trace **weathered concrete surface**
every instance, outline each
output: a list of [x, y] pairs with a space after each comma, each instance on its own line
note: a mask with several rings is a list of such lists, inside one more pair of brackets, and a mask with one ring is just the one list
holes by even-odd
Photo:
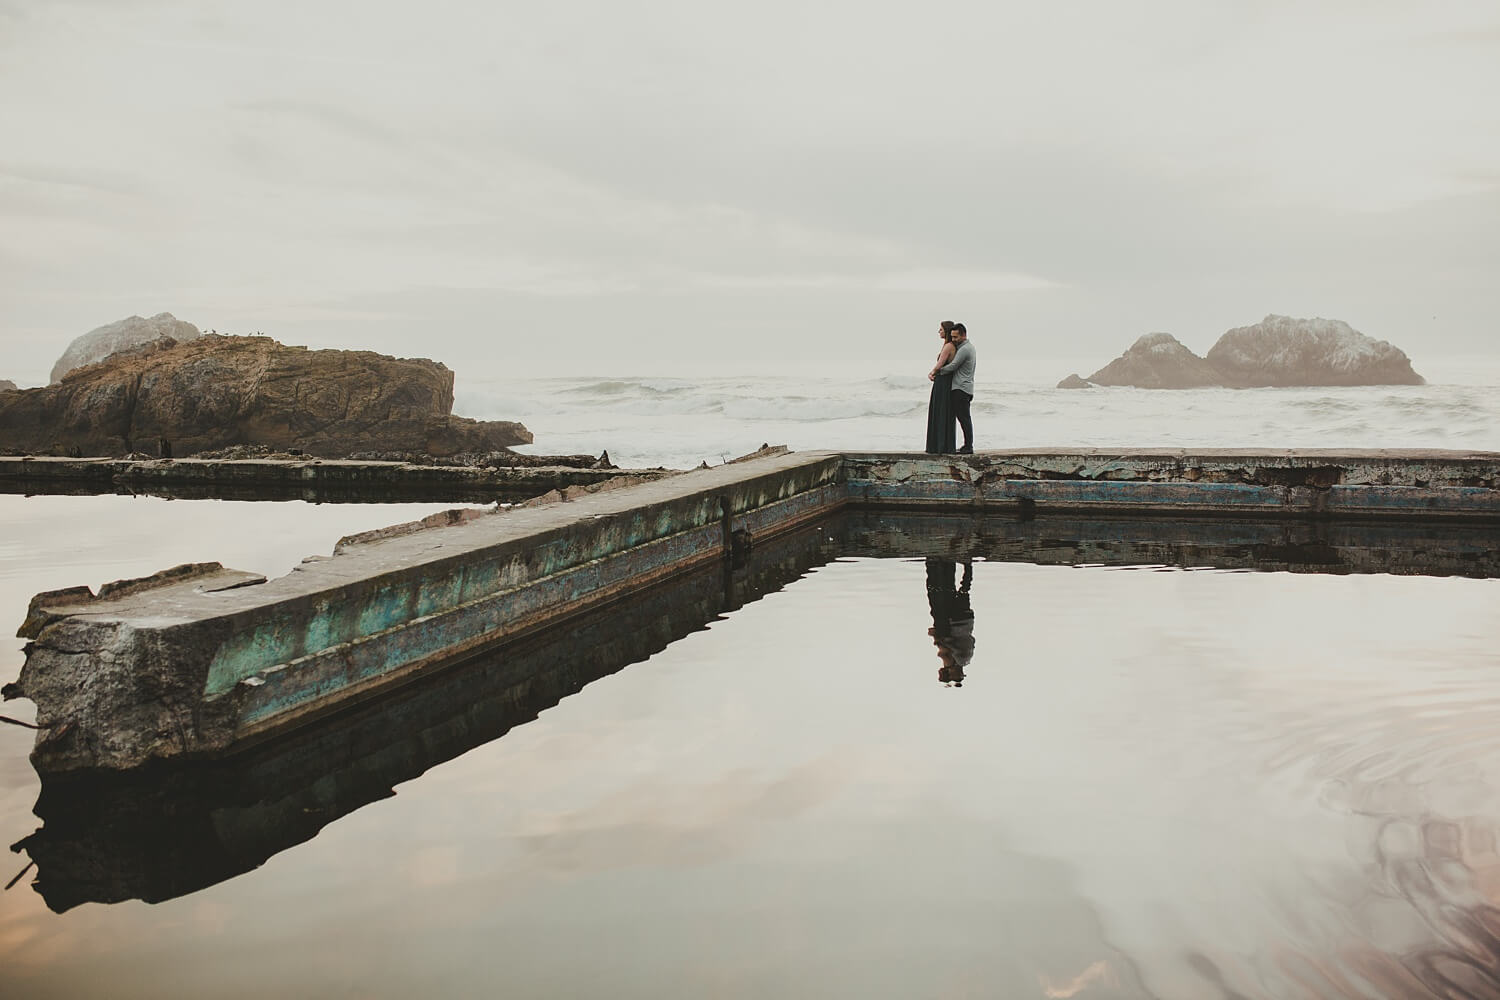
[[838, 541], [811, 525], [757, 545], [744, 566], [710, 565], [675, 575], [661, 585], [569, 620], [566, 628], [549, 630], [493, 649], [467, 663], [406, 686], [384, 698], [233, 755], [123, 773], [45, 774], [35, 811], [45, 825], [16, 845], [37, 863], [36, 891], [59, 913], [85, 902], [162, 901], [190, 893], [257, 867], [274, 854], [308, 840], [328, 824], [369, 803], [390, 797], [393, 788], [526, 722], [593, 681], [646, 658], [719, 616], [780, 588], [839, 554]]
[[[814, 453], [773, 455], [606, 492], [559, 495], [562, 500], [487, 514], [470, 511], [346, 539], [331, 558], [310, 560], [286, 577], [271, 581], [202, 563], [91, 592], [84, 587], [36, 596], [20, 633], [32, 640], [19, 681], [4, 692], [36, 701], [40, 730], [33, 758], [42, 771], [134, 767], [152, 758], [214, 753], [260, 739], [499, 642], [714, 560], [740, 560], [755, 541], [814, 521], [844, 507], [919, 508], [954, 513], [1012, 512], [1022, 518], [1116, 514], [1272, 518], [1321, 524], [1382, 518], [1417, 525], [1462, 521], [1500, 523], [1500, 455], [1436, 452], [1032, 451], [962, 456]], [[1316, 537], [1286, 549], [1288, 563], [1315, 555]]]
[[419, 501], [479, 502], [524, 499], [569, 486], [583, 486], [620, 478], [648, 481], [676, 474], [674, 470], [655, 469], [629, 470], [567, 466], [474, 467], [308, 458], [304, 460], [234, 460], [182, 459], [147, 460], [0, 456], [0, 493], [48, 494], [69, 493], [127, 493], [225, 499], [303, 499], [315, 502], [348, 501], [414, 502]]
[[83, 587], [36, 597], [22, 633], [31, 639], [21, 677], [5, 693], [36, 701], [40, 730], [33, 758], [39, 769], [132, 768], [150, 759], [223, 751], [533, 628], [549, 624], [692, 567], [729, 557], [738, 539], [791, 529], [834, 510], [843, 499], [838, 455], [812, 452], [699, 471], [566, 502], [507, 511], [340, 548], [339, 556], [307, 562], [286, 576], [269, 582], [207, 563], [92, 595]]
[[497, 738], [595, 680], [651, 655], [717, 616], [774, 591], [839, 556], [902, 558], [929, 556], [1060, 565], [1214, 567], [1318, 573], [1411, 573], [1489, 577], [1500, 575], [1500, 526], [1315, 521], [1057, 517], [1022, 520], [992, 510], [989, 515], [900, 513], [860, 508], [756, 544], [742, 566], [720, 563], [673, 575], [656, 587], [573, 618], [564, 627], [530, 634], [371, 702], [235, 754], [124, 773], [44, 774], [36, 812], [45, 825], [16, 845], [38, 863], [34, 887], [57, 912], [88, 902], [173, 899], [251, 869], [442, 762]]
[[1139, 449], [1030, 449], [962, 456], [867, 453], [845, 455], [846, 479], [851, 503], [919, 507], [970, 506], [1010, 508], [1036, 513], [1067, 512], [1203, 515], [1500, 520], [1500, 453], [1423, 450], [1291, 450], [1287, 451]]
[[[1050, 511], [1079, 509], [1171, 514], [1225, 513], [1350, 516], [1499, 517], [1500, 454], [1423, 450], [1321, 450], [1025, 449], [968, 456], [933, 456], [905, 453], [850, 453], [845, 464], [851, 499], [857, 503], [1027, 505]], [[0, 457], [0, 493], [127, 492], [174, 496], [327, 501], [382, 500], [515, 501], [559, 489], [625, 478], [648, 480], [674, 474], [672, 470], [610, 470], [569, 467], [483, 468], [340, 460], [127, 460]]]

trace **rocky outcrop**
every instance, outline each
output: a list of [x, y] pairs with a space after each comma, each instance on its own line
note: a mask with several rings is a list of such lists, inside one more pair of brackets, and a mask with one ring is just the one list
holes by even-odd
[[195, 339], [202, 334], [193, 324], [178, 320], [171, 313], [163, 312], [148, 319], [134, 316], [97, 328], [75, 339], [53, 367], [50, 378], [52, 385], [60, 382], [66, 374], [80, 367], [100, 362], [123, 351], [159, 341], [181, 342]]
[[7, 380], [0, 380], [0, 392], [8, 392], [17, 391], [18, 387], [13, 381]]
[[1378, 341], [1358, 332], [1343, 321], [1318, 318], [1301, 319], [1269, 314], [1261, 323], [1227, 331], [1207, 354], [1207, 360], [1228, 385], [1242, 387], [1273, 386], [1343, 386], [1405, 384], [1424, 384], [1424, 379], [1414, 371], [1406, 354], [1386, 341]]
[[1084, 380], [1073, 374], [1058, 384], [1058, 388], [1083, 388], [1089, 384], [1149, 388], [1344, 386], [1423, 384], [1425, 380], [1414, 371], [1406, 354], [1387, 342], [1366, 337], [1342, 321], [1268, 315], [1261, 323], [1227, 331], [1204, 357], [1199, 357], [1166, 332], [1141, 336], [1126, 353]]
[[1076, 373], [1072, 373], [1057, 383], [1056, 388], [1063, 389], [1082, 389], [1093, 388], [1093, 385], [1088, 381], [1083, 379]]
[[1086, 379], [1096, 385], [1179, 389], [1221, 385], [1221, 378], [1207, 362], [1180, 343], [1176, 338], [1167, 333], [1150, 333], [1142, 336], [1121, 356]]
[[529, 430], [515, 422], [482, 422], [452, 415], [454, 375], [445, 365], [425, 359], [399, 359], [364, 351], [315, 350], [286, 346], [266, 337], [229, 337], [210, 334], [182, 343], [160, 338], [69, 374], [60, 384], [0, 395], [0, 451], [42, 454], [117, 456], [135, 452], [158, 454], [164, 441], [175, 458], [237, 445], [257, 445], [329, 459], [372, 450], [419, 452], [434, 456], [490, 451], [533, 441]]

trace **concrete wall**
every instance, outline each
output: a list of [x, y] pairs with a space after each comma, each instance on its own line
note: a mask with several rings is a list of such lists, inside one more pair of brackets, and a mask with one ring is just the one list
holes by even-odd
[[1319, 450], [1253, 452], [1233, 450], [1095, 450], [1025, 450], [969, 456], [923, 456], [871, 453], [846, 455], [846, 481], [851, 502], [868, 505], [914, 507], [978, 507], [1045, 512], [1054, 511], [1202, 516], [1381, 517], [1440, 519], [1500, 520], [1500, 454], [1389, 450], [1358, 452]]
[[41, 768], [133, 767], [150, 758], [219, 751], [322, 713], [521, 633], [549, 625], [679, 572], [732, 555], [736, 538], [788, 530], [833, 511], [844, 499], [836, 454], [770, 457], [568, 501], [501, 512], [341, 547], [335, 557], [306, 562], [287, 576], [271, 581], [206, 564], [105, 588], [96, 596], [81, 587], [36, 597], [21, 632], [32, 641], [19, 681], [5, 693], [36, 701], [41, 731], [33, 757]]
[[407, 463], [339, 460], [212, 460], [208, 459], [148, 460], [0, 456], [0, 493], [67, 494], [133, 493], [174, 497], [261, 500], [303, 499], [312, 502], [485, 502], [522, 500], [568, 486], [585, 486], [622, 478], [645, 482], [675, 474], [674, 470], [591, 468], [567, 466], [480, 467], [416, 465]]
[[233, 755], [133, 773], [46, 774], [35, 811], [45, 824], [19, 844], [37, 863], [36, 889], [58, 913], [85, 902], [114, 902], [135, 897], [154, 903], [186, 894], [259, 866], [273, 854], [309, 839], [327, 824], [368, 803], [388, 797], [396, 785], [506, 733], [594, 681], [657, 652], [718, 616], [778, 589], [839, 554], [839, 543], [812, 526], [757, 544], [744, 565], [734, 568], [716, 562], [675, 574], [665, 583], [570, 619], [567, 624], [494, 649], [379, 700]]
[[21, 632], [32, 641], [20, 679], [4, 693], [36, 701], [41, 730], [33, 758], [41, 769], [130, 768], [152, 758], [221, 752], [302, 723], [507, 639], [547, 626], [699, 565], [740, 558], [752, 542], [814, 521], [846, 506], [927, 509], [954, 513], [1011, 512], [1025, 518], [1084, 513], [1274, 518], [1318, 522], [1380, 518], [1416, 523], [1500, 520], [1500, 456], [1423, 452], [1035, 452], [951, 456], [809, 453], [758, 458], [564, 502], [435, 520], [420, 530], [377, 533], [341, 544], [334, 557], [309, 561], [276, 581], [201, 564], [91, 592], [81, 587], [36, 597]]

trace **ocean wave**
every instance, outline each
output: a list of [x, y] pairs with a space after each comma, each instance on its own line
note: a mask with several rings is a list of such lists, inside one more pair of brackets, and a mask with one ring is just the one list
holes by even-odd
[[668, 379], [610, 379], [597, 381], [579, 386], [571, 391], [576, 392], [585, 398], [592, 396], [611, 398], [630, 395], [649, 396], [669, 396], [691, 393], [695, 387], [694, 383], [680, 380]]
[[1324, 396], [1311, 399], [1294, 401], [1293, 405], [1314, 415], [1331, 415], [1340, 413], [1357, 412], [1361, 407], [1357, 401], [1346, 398]]
[[723, 409], [726, 418], [738, 420], [812, 422], [869, 418], [883, 419], [910, 416], [925, 412], [927, 403], [925, 399], [918, 403], [903, 399], [873, 400], [866, 398], [821, 398], [792, 396], [776, 398], [742, 398], [725, 402]]
[[[615, 460], [676, 467], [748, 452], [764, 442], [800, 449], [913, 450], [922, 446], [930, 384], [920, 375], [839, 377], [815, 373], [771, 376], [718, 375], [702, 378], [501, 379], [464, 386], [456, 411], [467, 417], [521, 421], [537, 436], [537, 450], [570, 453], [608, 449]], [[973, 405], [977, 442], [980, 448], [1057, 447], [1457, 448], [1483, 450], [1500, 449], [1500, 395], [1470, 386], [1427, 386], [1398, 389], [1322, 388], [1163, 391], [1119, 388], [1072, 392], [1044, 387], [982, 383]]]

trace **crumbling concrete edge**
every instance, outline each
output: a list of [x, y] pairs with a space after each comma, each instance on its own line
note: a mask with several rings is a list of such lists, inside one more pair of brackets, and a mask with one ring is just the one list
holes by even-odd
[[1232, 449], [1186, 450], [1073, 450], [1039, 449], [949, 456], [847, 452], [844, 463], [850, 502], [860, 506], [1014, 509], [1026, 514], [1085, 512], [1176, 516], [1333, 517], [1500, 521], [1500, 454], [1422, 450], [1344, 451], [1340, 450], [1256, 451]]
[[[347, 546], [342, 555], [304, 565], [287, 577], [227, 594], [206, 592], [170, 572], [124, 589], [114, 604], [83, 590], [43, 598], [27, 618], [35, 634], [19, 681], [6, 692], [36, 701], [40, 731], [33, 759], [50, 770], [135, 767], [149, 757], [215, 753], [308, 718], [518, 634], [553, 624], [710, 560], [731, 559], [733, 547], [759, 535], [779, 533], [825, 515], [844, 500], [836, 454], [770, 457], [766, 462], [671, 479], [642, 489], [583, 492], [576, 500], [494, 516], [434, 517], [423, 530]], [[95, 655], [110, 659], [109, 684], [90, 683]], [[131, 719], [140, 739], [110, 725], [110, 718]], [[151, 661], [129, 666], [133, 648]]]
[[1006, 508], [1034, 514], [1101, 511], [1175, 516], [1193, 515], [1500, 520], [1500, 455], [1435, 453], [1051, 452], [948, 456], [818, 453], [774, 456], [493, 516], [480, 512], [437, 515], [415, 530], [349, 541], [338, 554], [268, 583], [205, 563], [93, 592], [78, 589], [37, 596], [22, 627], [32, 639], [20, 680], [5, 692], [37, 702], [40, 731], [34, 759], [48, 769], [133, 767], [149, 757], [219, 752], [290, 726], [529, 630], [543, 628], [712, 559], [733, 560], [757, 539], [816, 520], [847, 504], [981, 512]]

